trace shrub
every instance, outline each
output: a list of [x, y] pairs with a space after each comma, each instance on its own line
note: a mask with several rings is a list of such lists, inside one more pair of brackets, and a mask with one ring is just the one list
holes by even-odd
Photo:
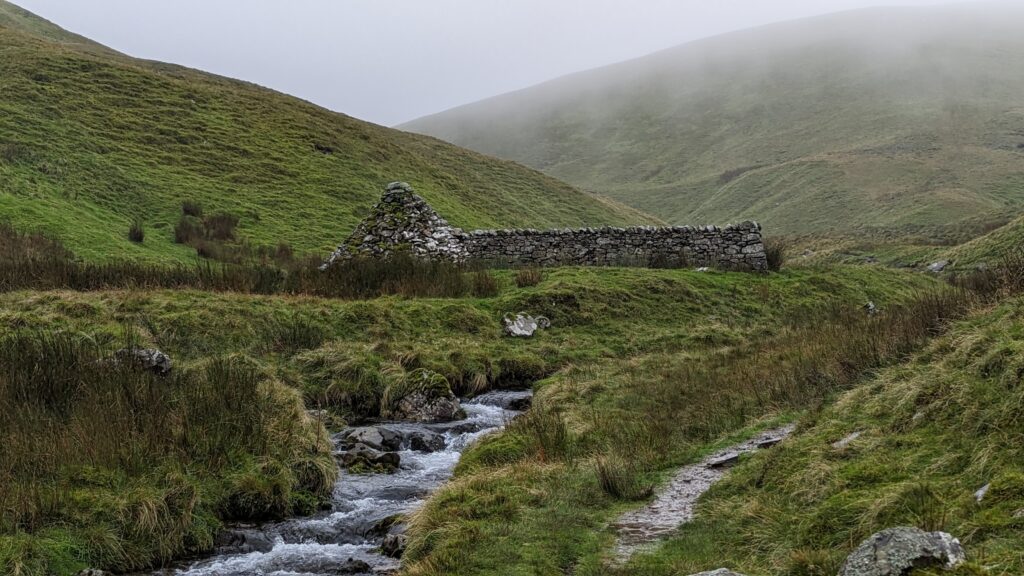
[[183, 215], [197, 218], [201, 218], [203, 215], [203, 207], [197, 202], [188, 200], [183, 202], [181, 207]]
[[128, 236], [129, 240], [135, 243], [143, 243], [144, 241], [145, 235], [142, 223], [138, 221], [134, 221], [131, 225], [129, 229]]
[[599, 484], [604, 492], [615, 499], [630, 501], [642, 500], [650, 497], [654, 491], [654, 484], [642, 482], [639, 478], [640, 470], [633, 460], [614, 456], [610, 457], [598, 456], [595, 462], [595, 471]]
[[487, 298], [497, 296], [500, 292], [500, 285], [496, 277], [490, 271], [484, 270], [472, 273], [472, 295], [479, 298]]
[[175, 225], [174, 236], [175, 243], [189, 245], [203, 238], [203, 232], [200, 224], [193, 218], [184, 215]]
[[540, 269], [534, 268], [525, 268], [517, 271], [515, 278], [515, 283], [517, 287], [522, 288], [536, 286], [543, 280], [543, 273]]
[[779, 271], [782, 267], [784, 263], [787, 246], [785, 242], [774, 238], [767, 238], [764, 242], [765, 252], [769, 271]]
[[235, 232], [240, 220], [237, 216], [227, 213], [219, 213], [203, 219], [203, 225], [205, 233], [205, 237], [210, 240], [222, 241], [235, 240]]

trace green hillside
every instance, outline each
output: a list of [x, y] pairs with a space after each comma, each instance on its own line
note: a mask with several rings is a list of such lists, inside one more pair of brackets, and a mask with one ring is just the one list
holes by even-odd
[[[173, 243], [173, 229], [180, 216], [182, 201], [199, 202], [207, 213], [228, 212], [240, 218], [240, 237], [250, 244], [276, 246], [283, 241], [299, 252], [326, 253], [346, 236], [377, 199], [387, 181], [407, 180], [454, 224], [470, 228], [504, 226], [538, 227], [649, 222], [649, 217], [592, 196], [515, 163], [497, 160], [426, 137], [408, 134], [363, 122], [257, 86], [175, 66], [136, 60], [102, 48], [0, 0], [0, 217], [23, 229], [39, 229], [61, 239], [75, 254], [89, 259], [130, 258], [156, 260], [192, 258], [193, 250]], [[144, 225], [145, 243], [135, 245], [126, 238], [130, 225], [136, 219]]]
[[516, 160], [588, 190], [608, 195], [674, 223], [726, 222], [754, 218], [776, 233], [865, 232], [910, 233], [942, 241], [962, 241], [1013, 218], [1024, 206], [1024, 77], [1024, 8], [1012, 4], [972, 4], [968, 7], [891, 8], [856, 11], [763, 27], [694, 42], [635, 60], [562, 78], [542, 85], [415, 121], [402, 127], [431, 135], [489, 154]]

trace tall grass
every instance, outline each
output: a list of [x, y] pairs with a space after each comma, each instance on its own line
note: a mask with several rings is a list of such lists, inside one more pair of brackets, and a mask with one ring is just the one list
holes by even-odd
[[[0, 567], [32, 564], [26, 556], [38, 553], [13, 545], [28, 536], [38, 545], [57, 538], [73, 552], [65, 561], [120, 570], [139, 569], [211, 547], [218, 518], [277, 518], [305, 508], [302, 503], [329, 496], [335, 472], [327, 440], [306, 416], [299, 395], [265, 376], [255, 364], [239, 358], [220, 358], [161, 377], [112, 360], [111, 351], [87, 338], [67, 334], [14, 333], [0, 340], [0, 487]], [[55, 566], [46, 565], [25, 574], [48, 574]]]
[[[283, 246], [257, 253], [264, 262], [247, 262], [239, 264], [199, 262], [191, 266], [168, 266], [126, 261], [103, 263], [78, 261], [58, 243], [39, 235], [28, 235], [17, 232], [8, 225], [0, 224], [0, 291], [65, 289], [83, 291], [111, 289], [190, 289], [261, 294], [309, 295], [336, 298], [356, 299], [390, 295], [455, 298], [472, 294], [483, 298], [497, 295], [501, 287], [489, 271], [472, 269], [452, 263], [424, 261], [408, 255], [397, 255], [388, 259], [361, 258], [338, 263], [323, 271], [317, 268], [318, 262], [312, 260], [296, 261], [289, 247]], [[230, 250], [234, 248], [217, 243], [201, 244], [215, 250]], [[284, 260], [294, 263], [289, 270], [273, 264]]]

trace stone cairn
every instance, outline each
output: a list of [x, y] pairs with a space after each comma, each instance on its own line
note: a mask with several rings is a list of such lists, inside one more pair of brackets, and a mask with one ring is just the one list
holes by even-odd
[[392, 252], [407, 250], [417, 257], [464, 262], [468, 256], [462, 240], [465, 234], [459, 229], [451, 227], [424, 199], [415, 193], [408, 183], [396, 182], [388, 185], [383, 197], [373, 208], [370, 215], [362, 221], [346, 242], [331, 255], [321, 268], [325, 268], [336, 262], [349, 259], [358, 254], [385, 257]]
[[462, 263], [471, 261], [497, 265], [520, 266], [557, 266], [561, 265], [610, 266], [713, 267], [731, 270], [765, 271], [768, 267], [760, 226], [754, 221], [723, 227], [668, 227], [594, 228], [554, 230], [483, 230], [468, 233], [451, 226], [405, 183], [396, 182], [389, 185], [381, 200], [345, 243], [329, 257], [322, 268], [361, 254], [380, 257], [403, 250], [421, 258]]

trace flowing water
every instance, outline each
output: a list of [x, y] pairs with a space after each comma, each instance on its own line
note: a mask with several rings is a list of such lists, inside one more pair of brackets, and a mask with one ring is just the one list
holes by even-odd
[[[373, 530], [380, 522], [398, 514], [409, 513], [421, 505], [427, 496], [449, 478], [463, 450], [480, 437], [499, 429], [518, 413], [510, 408], [529, 399], [530, 393], [500, 391], [486, 394], [462, 404], [467, 416], [464, 420], [441, 424], [393, 423], [384, 426], [399, 432], [431, 431], [445, 435], [446, 449], [429, 454], [405, 449], [400, 452], [401, 466], [394, 474], [350, 474], [342, 470], [333, 491], [332, 510], [318, 515], [255, 527], [235, 529], [231, 535], [232, 542], [215, 555], [175, 569], [162, 571], [157, 574], [183, 576], [329, 576], [343, 574], [381, 574], [396, 570], [399, 562], [378, 553], [384, 535]], [[340, 445], [342, 434], [334, 438], [336, 446]]]

